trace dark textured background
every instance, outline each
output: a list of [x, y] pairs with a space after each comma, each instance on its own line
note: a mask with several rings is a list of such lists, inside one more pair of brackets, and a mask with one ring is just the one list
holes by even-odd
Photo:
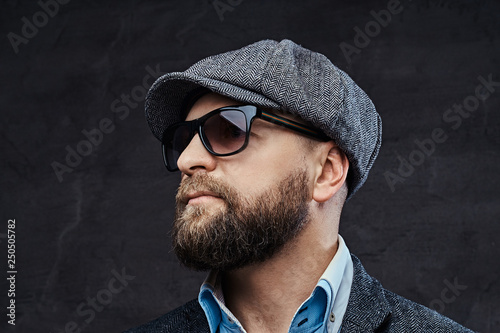
[[[500, 86], [455, 130], [441, 118], [448, 108], [473, 94], [480, 75], [499, 81], [500, 5], [498, 1], [401, 0], [404, 9], [348, 62], [339, 46], [343, 41], [352, 45], [356, 26], [362, 28], [373, 19], [369, 11], [386, 9], [388, 1], [231, 1], [235, 5], [220, 18], [211, 1], [181, 1], [70, 1], [15, 53], [6, 35], [10, 32], [22, 35], [23, 17], [31, 18], [42, 8], [34, 1], [2, 1], [0, 27], [3, 35], [0, 50], [1, 162], [0, 276], [6, 276], [7, 219], [15, 218], [17, 243], [16, 326], [6, 325], [7, 288], [5, 277], [0, 279], [0, 332], [62, 332], [73, 325], [83, 332], [118, 332], [163, 314], [195, 296], [205, 273], [193, 273], [180, 267], [170, 249], [169, 230], [173, 212], [173, 197], [179, 175], [167, 173], [161, 162], [159, 144], [151, 135], [144, 120], [140, 86], [149, 66], [164, 72], [182, 70], [205, 56], [238, 48], [263, 38], [289, 39], [324, 54], [345, 71], [371, 96], [384, 122], [383, 147], [366, 184], [345, 209], [340, 230], [352, 252], [359, 256], [367, 269], [389, 289], [427, 306], [454, 296], [446, 291], [446, 280], [465, 286], [452, 301], [443, 302], [440, 312], [480, 332], [500, 332], [499, 196], [500, 132]], [[448, 137], [403, 183], [397, 183], [392, 193], [383, 173], [398, 168], [398, 155], [406, 159], [417, 147], [414, 141], [428, 139], [435, 128], [442, 128]], [[50, 163], [64, 163], [67, 145], [74, 149], [85, 137], [81, 131], [96, 128], [104, 117], [112, 120], [115, 129], [59, 182]], [[115, 270], [135, 277], [103, 307], [90, 311], [91, 298], [104, 297]], [[138, 100], [125, 107], [120, 95], [133, 92]]]

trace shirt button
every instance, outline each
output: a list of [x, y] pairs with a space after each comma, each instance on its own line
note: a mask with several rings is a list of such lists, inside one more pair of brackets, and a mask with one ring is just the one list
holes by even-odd
[[331, 312], [329, 318], [331, 322], [334, 322], [335, 320], [335, 316], [333, 312]]
[[228, 316], [227, 318], [229, 322], [229, 323], [234, 324], [234, 322], [232, 318]]

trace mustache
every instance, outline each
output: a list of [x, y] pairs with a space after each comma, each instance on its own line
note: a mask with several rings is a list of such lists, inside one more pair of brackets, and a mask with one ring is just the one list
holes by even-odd
[[188, 201], [187, 196], [191, 193], [196, 192], [207, 191], [212, 192], [219, 197], [225, 201], [230, 200], [234, 191], [230, 186], [215, 178], [209, 175], [205, 174], [198, 174], [194, 176], [187, 177], [181, 181], [176, 194], [176, 203], [179, 205], [186, 205], [187, 201]]

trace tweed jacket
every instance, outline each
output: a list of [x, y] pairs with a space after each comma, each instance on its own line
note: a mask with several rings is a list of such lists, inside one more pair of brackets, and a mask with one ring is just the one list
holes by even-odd
[[[430, 309], [406, 299], [383, 288], [379, 282], [367, 273], [358, 258], [352, 255], [354, 269], [352, 285], [347, 308], [341, 327], [341, 333], [396, 333], [408, 332], [451, 333], [474, 332], [468, 329]], [[196, 299], [195, 299], [155, 320], [125, 332], [127, 333], [210, 333], [208, 323], [204, 312]]]

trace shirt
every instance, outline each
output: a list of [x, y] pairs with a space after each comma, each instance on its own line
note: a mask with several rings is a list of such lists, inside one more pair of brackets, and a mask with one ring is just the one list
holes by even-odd
[[[335, 255], [321, 276], [311, 295], [297, 310], [293, 318], [289, 329], [289, 333], [312, 333], [321, 332], [336, 333], [340, 331], [341, 323], [346, 310], [353, 278], [353, 265], [350, 253], [342, 237], [339, 234], [339, 245]], [[208, 321], [211, 333], [221, 333], [246, 332], [238, 320], [225, 305], [220, 279], [218, 272], [212, 270], [200, 289], [198, 299], [201, 306], [204, 311]]]

